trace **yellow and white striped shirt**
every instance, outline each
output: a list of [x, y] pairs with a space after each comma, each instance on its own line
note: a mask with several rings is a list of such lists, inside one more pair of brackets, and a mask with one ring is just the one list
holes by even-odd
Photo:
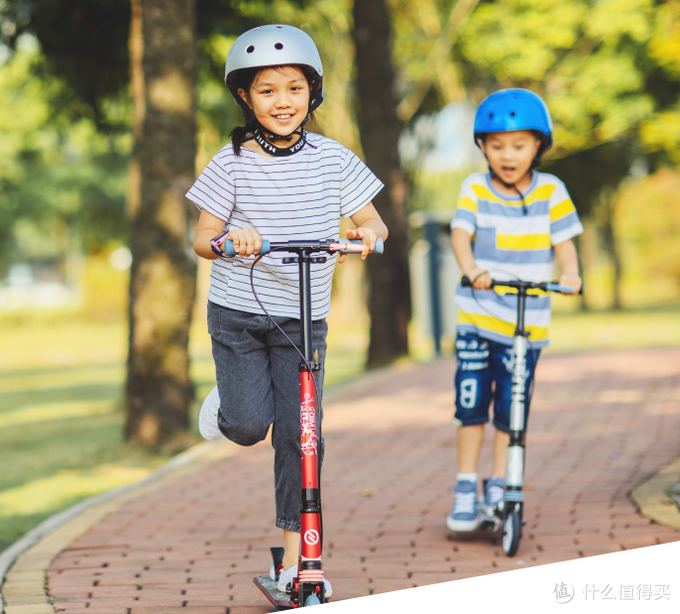
[[[489, 173], [474, 173], [467, 177], [461, 188], [456, 214], [450, 227], [465, 229], [472, 237], [472, 247], [476, 265], [490, 271], [492, 277], [498, 280], [519, 279], [527, 281], [550, 281], [554, 273], [554, 246], [580, 234], [583, 230], [572, 201], [563, 183], [552, 175], [533, 171], [532, 183], [524, 195], [527, 210], [525, 215], [520, 197], [502, 195], [493, 187]], [[511, 345], [516, 323], [516, 297], [498, 294], [494, 291], [473, 291], [458, 284], [456, 298], [459, 308], [458, 330], [475, 332], [485, 338]], [[530, 333], [529, 342], [532, 347], [544, 347], [548, 345], [548, 327], [550, 319], [550, 295], [541, 295], [528, 300], [525, 324]]]

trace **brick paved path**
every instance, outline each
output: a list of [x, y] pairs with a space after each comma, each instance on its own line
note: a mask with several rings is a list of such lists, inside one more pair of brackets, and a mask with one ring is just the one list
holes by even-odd
[[[443, 524], [452, 502], [451, 487], [455, 474], [455, 432], [451, 425], [453, 361], [381, 373], [327, 397], [324, 432], [328, 446], [323, 478], [325, 534], [324, 567], [334, 586], [334, 600], [416, 586], [678, 540], [680, 533], [639, 517], [627, 493], [680, 453], [680, 350], [666, 349], [542, 357], [527, 441], [526, 531], [515, 559], [504, 556], [497, 536], [486, 531], [454, 536]], [[280, 545], [280, 531], [274, 528], [272, 450], [265, 443], [241, 451], [207, 470], [124, 506], [84, 535], [57, 557], [48, 573], [48, 587], [57, 611], [69, 614], [215, 613], [258, 614], [271, 611], [251, 580], [269, 569], [269, 545]], [[490, 429], [481, 464], [482, 473], [490, 467]]]

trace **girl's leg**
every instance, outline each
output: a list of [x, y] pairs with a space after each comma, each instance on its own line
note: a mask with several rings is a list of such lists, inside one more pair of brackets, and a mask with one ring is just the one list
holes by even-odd
[[208, 308], [208, 325], [211, 336], [220, 404], [218, 427], [225, 437], [240, 445], [249, 446], [265, 439], [270, 426], [274, 419], [273, 397], [268, 349], [264, 338], [267, 328], [266, 317], [237, 311], [209, 303]]
[[293, 566], [298, 564], [300, 547], [300, 532], [289, 531], [284, 529], [283, 531], [284, 541], [284, 548], [283, 569], [286, 570]]

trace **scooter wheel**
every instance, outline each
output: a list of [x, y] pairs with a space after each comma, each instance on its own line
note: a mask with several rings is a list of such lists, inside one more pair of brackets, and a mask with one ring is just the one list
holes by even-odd
[[306, 598], [305, 602], [305, 606], [307, 607], [309, 606], [320, 605], [320, 601], [317, 595], [310, 595]]
[[517, 551], [521, 537], [521, 520], [519, 512], [517, 510], [513, 510], [505, 515], [503, 522], [502, 545], [503, 549], [507, 556], [511, 557], [515, 555]]

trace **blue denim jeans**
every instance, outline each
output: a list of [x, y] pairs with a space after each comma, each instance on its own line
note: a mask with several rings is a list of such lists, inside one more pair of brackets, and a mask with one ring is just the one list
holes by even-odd
[[[507, 433], [509, 428], [512, 383], [513, 347], [483, 338], [472, 332], [458, 332], [456, 346], [458, 365], [454, 382], [456, 394], [456, 410], [454, 420], [458, 426], [469, 426], [488, 422], [490, 403], [494, 401], [494, 414], [493, 423], [496, 428]], [[526, 359], [527, 376], [525, 386], [525, 429], [527, 422], [535, 369], [541, 350], [528, 348]]]
[[[267, 316], [237, 311], [208, 302], [208, 329], [212, 339], [212, 347], [220, 404], [218, 427], [228, 439], [240, 445], [249, 446], [265, 439], [272, 425], [272, 445], [275, 451], [274, 471], [275, 479], [276, 526], [291, 531], [300, 531], [301, 448], [299, 382], [299, 365], [302, 361], [300, 356]], [[313, 322], [313, 347], [317, 351], [322, 369], [316, 373], [319, 400], [321, 399], [326, 349], [327, 324], [324, 319]], [[277, 322], [295, 344], [300, 344], [300, 319], [273, 316]], [[324, 441], [320, 437], [319, 458], [323, 459]], [[318, 412], [319, 433], [323, 414], [320, 406]]]

